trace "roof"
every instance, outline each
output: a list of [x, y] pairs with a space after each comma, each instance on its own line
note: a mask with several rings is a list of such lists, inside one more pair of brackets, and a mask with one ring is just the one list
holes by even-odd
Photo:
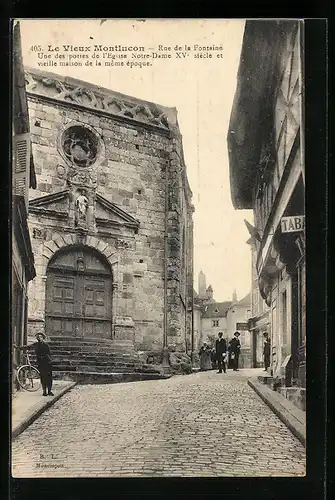
[[231, 307], [239, 306], [243, 307], [250, 306], [251, 304], [251, 294], [250, 291], [247, 295], [240, 300], [235, 303], [231, 303]]
[[280, 80], [281, 67], [280, 60], [287, 44], [287, 39], [299, 22], [292, 20], [251, 20], [246, 22], [238, 71], [236, 91], [233, 102], [227, 138], [229, 159], [230, 185], [232, 202], [235, 209], [253, 209], [253, 192], [259, 169], [265, 168], [273, 148], [274, 114], [274, 100]]
[[231, 301], [226, 301], [224, 302], [213, 302], [205, 305], [204, 304], [202, 317], [204, 318], [221, 317], [225, 317], [228, 310], [232, 303]]
[[47, 100], [53, 100], [65, 102], [69, 105], [82, 108], [83, 107], [100, 112], [120, 117], [124, 120], [131, 120], [158, 129], [168, 131], [171, 129], [179, 130], [177, 118], [177, 111], [175, 107], [169, 107], [141, 99], [74, 78], [40, 70], [35, 68], [26, 67], [25, 72], [28, 94], [32, 96], [36, 95], [40, 98]]

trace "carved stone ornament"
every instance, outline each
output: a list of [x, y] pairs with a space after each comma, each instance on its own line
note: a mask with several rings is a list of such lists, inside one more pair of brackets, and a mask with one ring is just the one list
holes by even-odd
[[33, 228], [33, 238], [36, 239], [44, 239], [46, 235], [46, 230], [41, 228]]
[[57, 174], [60, 179], [64, 179], [66, 175], [66, 170], [64, 166], [60, 165], [57, 168]]
[[107, 181], [107, 176], [104, 172], [100, 173], [99, 177], [99, 181], [100, 185], [105, 186]]
[[[96, 109], [107, 113], [142, 122], [161, 128], [168, 130], [173, 126], [169, 124], [167, 116], [164, 109], [152, 103], [146, 103], [140, 104], [129, 99], [121, 99], [110, 91], [101, 91], [101, 89], [93, 90], [77, 85], [74, 81], [73, 83], [52, 77], [47, 77], [42, 73], [29, 71], [25, 73], [27, 87], [27, 91], [33, 94], [46, 96], [58, 100], [72, 103], [92, 109]], [[78, 149], [74, 152], [74, 157], [78, 157], [78, 161], [86, 161], [88, 153], [85, 148], [81, 145], [82, 150]]]
[[97, 182], [96, 173], [91, 171], [85, 171], [79, 170], [75, 168], [70, 168], [67, 175], [67, 179], [69, 186], [74, 185], [86, 187], [91, 187], [95, 188], [97, 184]]
[[82, 257], [78, 257], [77, 262], [77, 270], [79, 271], [83, 271], [85, 270], [84, 259]]
[[86, 245], [87, 237], [87, 230], [86, 230], [82, 228], [78, 228], [77, 231], [78, 231], [76, 235], [76, 240], [77, 244], [84, 245]]
[[129, 243], [124, 240], [120, 239], [117, 239], [115, 243], [116, 248], [122, 249], [126, 249], [129, 248]]

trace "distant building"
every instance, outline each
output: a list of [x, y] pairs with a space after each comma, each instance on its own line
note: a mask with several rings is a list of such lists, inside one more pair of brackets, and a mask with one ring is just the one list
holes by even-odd
[[240, 334], [239, 339], [241, 343], [241, 353], [239, 363], [240, 368], [252, 368], [252, 344], [248, 321], [251, 315], [251, 293], [248, 294], [240, 300], [237, 300], [236, 292], [234, 292], [233, 296], [235, 300], [231, 304], [226, 312], [227, 336], [229, 341], [237, 330]]
[[[25, 88], [25, 81], [21, 50], [20, 24], [16, 22], [13, 31], [13, 64], [12, 68], [13, 86], [13, 97], [12, 150], [13, 154], [12, 161], [12, 285], [12, 302], [11, 307], [12, 317], [11, 321], [12, 329], [12, 342], [19, 347], [27, 343], [28, 288], [28, 284], [36, 275], [35, 266], [27, 220], [28, 216], [28, 202], [29, 188], [36, 189], [36, 180], [31, 146], [27, 100]], [[22, 353], [17, 350], [13, 349], [12, 367], [13, 379], [13, 388], [15, 391], [15, 370], [21, 360]]]
[[[223, 332], [225, 339], [227, 336], [227, 321], [226, 314], [228, 309], [232, 302], [231, 301], [217, 302], [214, 299], [213, 287], [210, 285], [206, 288], [206, 277], [202, 270], [200, 271], [198, 281], [201, 294], [196, 294], [194, 301], [194, 312], [195, 324], [194, 335], [197, 336], [199, 348], [204, 341], [212, 343], [220, 331]], [[196, 331], [201, 333], [196, 333]]]
[[228, 337], [227, 316], [226, 318], [227, 312], [231, 304], [231, 301], [219, 302], [214, 301], [210, 303], [203, 303], [202, 310], [202, 334], [204, 339], [206, 338], [210, 339], [216, 337], [219, 332], [223, 332], [224, 339]]
[[[305, 303], [305, 231], [304, 226], [305, 200], [303, 93], [302, 73], [303, 69], [302, 35], [302, 22], [293, 20], [271, 21], [246, 21], [237, 80], [237, 87], [233, 103], [228, 134], [228, 144], [232, 201], [235, 209], [253, 209], [255, 225], [253, 232], [257, 278], [260, 294], [269, 309], [271, 346], [271, 373], [278, 383], [284, 386], [305, 386], [306, 346]], [[259, 327], [263, 312], [259, 311], [255, 316], [252, 328]]]

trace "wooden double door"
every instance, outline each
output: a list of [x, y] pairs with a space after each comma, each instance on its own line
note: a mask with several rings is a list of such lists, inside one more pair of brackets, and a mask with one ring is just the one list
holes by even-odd
[[64, 251], [48, 266], [47, 277], [46, 302], [46, 333], [51, 336], [105, 338], [112, 338], [112, 276], [107, 264], [100, 255], [86, 248]]

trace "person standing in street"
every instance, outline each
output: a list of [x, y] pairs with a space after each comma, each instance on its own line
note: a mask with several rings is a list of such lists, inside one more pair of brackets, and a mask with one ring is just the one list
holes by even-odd
[[238, 365], [239, 357], [241, 346], [239, 339], [240, 333], [236, 331], [233, 338], [229, 341], [229, 354], [233, 371], [238, 371]]
[[216, 373], [222, 373], [222, 369], [226, 374], [225, 355], [226, 357], [227, 348], [226, 341], [223, 337], [223, 333], [219, 331], [218, 335], [218, 339], [216, 341], [216, 355], [218, 366], [218, 372]]
[[203, 341], [203, 344], [200, 349], [199, 353], [200, 361], [200, 370], [202, 371], [206, 371], [211, 369], [211, 350], [207, 343]]
[[266, 372], [270, 365], [270, 341], [269, 337], [268, 332], [263, 333], [264, 341], [263, 353], [264, 357], [264, 372], [265, 370]]
[[49, 345], [45, 341], [46, 335], [41, 332], [36, 334], [37, 341], [33, 345], [35, 351], [37, 362], [38, 369], [40, 373], [41, 382], [43, 391], [43, 397], [48, 395], [53, 396], [52, 387], [53, 380], [52, 373], [52, 368], [51, 355]]

